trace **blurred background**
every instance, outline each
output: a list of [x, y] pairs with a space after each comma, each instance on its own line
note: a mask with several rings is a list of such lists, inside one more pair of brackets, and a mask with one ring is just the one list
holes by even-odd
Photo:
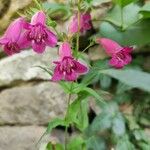
[[[33, 66], [47, 66], [51, 69], [52, 68], [51, 63], [57, 58], [56, 54], [57, 48], [52, 49], [48, 48], [44, 54], [40, 55], [35, 54], [32, 50], [26, 50], [20, 53], [10, 57], [7, 57], [0, 47], [0, 150], [35, 150], [39, 149], [35, 145], [46, 129], [49, 120], [57, 116], [63, 116], [66, 106], [65, 95], [58, 85], [49, 81], [50, 79], [49, 75], [42, 70]], [[138, 126], [146, 132], [146, 134], [150, 136], [150, 95], [146, 92], [136, 89], [132, 90], [113, 79], [109, 77], [100, 77], [102, 78], [91, 83], [93, 87], [99, 87], [114, 94], [115, 92], [115, 98], [120, 110], [125, 113], [130, 114], [131, 117], [128, 118], [129, 122], [133, 125], [135, 130], [140, 128]], [[10, 22], [19, 16], [16, 12], [23, 13], [25, 10], [34, 5], [33, 0], [0, 0], [0, 35], [2, 35]], [[150, 72], [150, 44], [145, 44], [145, 45], [137, 47], [134, 56], [133, 67], [141, 69], [147, 72]], [[97, 20], [106, 15], [106, 12], [112, 8], [112, 0], [103, 0], [100, 4], [95, 2], [94, 6], [95, 8], [92, 12], [92, 16]], [[94, 62], [97, 62], [108, 58], [102, 49], [97, 45], [91, 48], [90, 48], [87, 54], [89, 59]], [[66, 31], [69, 18], [61, 19], [61, 13], [53, 18], [58, 22], [57, 31]], [[63, 141], [64, 132], [63, 129], [56, 129], [48, 140], [58, 140], [57, 135], [59, 140]], [[93, 30], [87, 33], [89, 37], [98, 32], [100, 21], [93, 21]], [[89, 104], [91, 108], [90, 117], [94, 117], [99, 111], [94, 103]], [[56, 2], [65, 3], [65, 0], [48, 0], [49, 3]], [[105, 95], [109, 100], [113, 97], [110, 93]], [[83, 37], [81, 46], [85, 47], [84, 36]], [[138, 123], [133, 122], [138, 118]], [[115, 91], [116, 87], [118, 88], [118, 92]], [[103, 147], [99, 150], [107, 149]], [[150, 150], [150, 146], [149, 149], [142, 149], [145, 150]]]

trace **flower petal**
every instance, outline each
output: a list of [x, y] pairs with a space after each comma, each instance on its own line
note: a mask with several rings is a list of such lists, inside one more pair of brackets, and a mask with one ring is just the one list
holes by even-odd
[[127, 53], [131, 53], [133, 51], [133, 47], [123, 47], [123, 51]]
[[125, 65], [129, 64], [130, 62], [131, 64], [132, 59], [131, 55], [127, 54], [129, 55], [126, 55], [126, 59], [124, 61]]
[[125, 64], [124, 61], [120, 61], [116, 58], [114, 57], [113, 56], [109, 62], [109, 64], [117, 69], [119, 69], [123, 68]]
[[32, 46], [33, 50], [38, 53], [40, 54], [44, 52], [46, 47], [46, 44], [44, 43], [38, 44], [34, 42], [33, 41]]
[[13, 55], [20, 52], [22, 50], [19, 49], [13, 50], [7, 47], [9, 46], [5, 45], [4, 46], [4, 52], [9, 56]]
[[122, 47], [116, 42], [110, 39], [104, 38], [100, 38], [102, 39], [97, 39], [97, 42], [101, 44], [104, 49], [105, 49], [107, 54], [111, 55], [116, 53], [123, 49], [123, 47]]
[[27, 37], [28, 33], [29, 32], [25, 32], [23, 33], [22, 33], [18, 41], [18, 44], [21, 49], [25, 49], [30, 47], [31, 45], [31, 41], [29, 41]]
[[38, 23], [42, 23], [40, 24], [45, 25], [46, 21], [46, 16], [44, 12], [42, 11], [40, 11], [36, 13], [32, 16], [31, 23], [33, 25], [34, 25]]
[[47, 45], [51, 47], [55, 47], [57, 43], [57, 38], [55, 34], [49, 30], [47, 28], [46, 32], [48, 36], [47, 40], [45, 41]]
[[5, 44], [4, 48], [4, 52], [9, 56], [13, 55], [15, 53], [9, 49], [8, 48]]
[[72, 73], [70, 74], [65, 74], [65, 80], [68, 81], [75, 81], [78, 77], [77, 73], [72, 71]]
[[9, 41], [10, 40], [4, 37], [3, 37], [1, 38], [0, 39], [0, 45], [7, 44]]
[[88, 72], [88, 67], [83, 64], [79, 63], [81, 62], [75, 61], [74, 62], [76, 66], [76, 69], [75, 70], [77, 73], [84, 74]]
[[70, 33], [74, 33], [78, 32], [78, 22], [77, 15], [73, 16], [73, 17], [69, 25], [69, 31]]
[[6, 31], [4, 35], [4, 37], [12, 41], [13, 42], [19, 41], [18, 40], [19, 38], [23, 27], [24, 21], [24, 19], [23, 18], [19, 18], [17, 19], [9, 25], [9, 26]]
[[63, 73], [60, 73], [59, 70], [59, 66], [57, 65], [54, 70], [54, 73], [52, 77], [52, 81], [57, 81], [62, 80], [63, 76]]
[[69, 43], [68, 42], [64, 42], [64, 44], [63, 42], [59, 49], [59, 55], [62, 60], [64, 57], [72, 57], [71, 51], [71, 47]]
[[90, 13], [84, 13], [86, 14], [82, 14], [82, 16], [83, 20], [88, 21], [92, 20], [91, 19], [91, 17]]

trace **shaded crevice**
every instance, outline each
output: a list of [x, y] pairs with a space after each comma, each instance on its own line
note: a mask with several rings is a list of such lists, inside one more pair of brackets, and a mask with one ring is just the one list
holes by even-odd
[[30, 85], [34, 86], [44, 82], [50, 82], [50, 80], [46, 80], [45, 78], [45, 80], [41, 79], [32, 79], [27, 81], [21, 80], [15, 80], [9, 84], [8, 85], [0, 86], [0, 93], [5, 90], [6, 90], [17, 87], [25, 86], [26, 84], [26, 86]]
[[2, 7], [0, 9], [0, 19], [3, 18], [3, 17], [5, 14], [9, 9], [11, 4], [11, 0], [2, 0], [1, 5]]

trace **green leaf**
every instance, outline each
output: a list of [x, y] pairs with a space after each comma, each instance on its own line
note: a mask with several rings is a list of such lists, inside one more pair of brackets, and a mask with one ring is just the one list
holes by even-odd
[[50, 142], [49, 142], [46, 147], [47, 148], [43, 150], [64, 150], [63, 146], [62, 145], [57, 143], [58, 144], [53, 144]]
[[138, 147], [142, 149], [140, 150], [149, 150], [150, 146], [150, 143], [148, 144], [144, 142], [138, 142], [137, 145], [140, 146]]
[[100, 131], [104, 131], [102, 130], [109, 129], [111, 127], [113, 118], [112, 118], [111, 114], [102, 113], [97, 116], [95, 118], [92, 124], [91, 123], [91, 128], [90, 126], [91, 131], [95, 133], [95, 132]]
[[78, 95], [78, 98], [71, 103], [68, 112], [69, 110], [67, 118], [67, 123], [69, 124], [70, 123], [74, 123], [79, 124], [78, 115], [81, 115], [80, 108], [80, 107], [82, 103], [82, 101], [87, 101], [87, 99], [86, 99], [89, 95], [88, 94], [84, 92], [80, 92]]
[[59, 118], [55, 118], [49, 122], [48, 125], [47, 129], [46, 130], [43, 135], [42, 135], [37, 143], [37, 144], [40, 143], [40, 142], [46, 134], [47, 134], [51, 133], [52, 129], [53, 129], [58, 126], [60, 125], [63, 126], [68, 126], [68, 125], [65, 120]]
[[66, 124], [66, 121], [62, 119], [58, 118], [56, 118], [54, 119], [48, 123], [48, 127], [47, 128], [46, 133], [51, 133], [52, 129], [53, 129], [58, 126], [60, 125], [63, 126], [68, 126], [68, 124]]
[[98, 72], [93, 69], [91, 69], [88, 74], [87, 73], [85, 77], [84, 75], [82, 82], [80, 83], [87, 85], [95, 83], [99, 80], [99, 74], [96, 73]]
[[100, 84], [103, 90], [104, 89], [108, 89], [110, 86], [112, 81], [110, 77], [105, 75], [100, 75]]
[[59, 83], [61, 87], [62, 87], [67, 94], [71, 93], [73, 85], [73, 82], [60, 81]]
[[[117, 5], [110, 11], [108, 13], [105, 19], [104, 20], [109, 22], [119, 27], [121, 27], [123, 24], [123, 28], [124, 30], [126, 29], [133, 24], [137, 22], [140, 18], [139, 14], [140, 8], [140, 6], [136, 4], [131, 4], [129, 5], [123, 9], [123, 21], [122, 23], [121, 8]], [[129, 14], [128, 12], [133, 12]]]
[[121, 93], [114, 95], [116, 96], [112, 99], [114, 100], [119, 104], [123, 104], [131, 101], [131, 94], [127, 93], [124, 92], [123, 94], [121, 91]]
[[137, 142], [138, 140], [138, 142], [142, 141], [148, 144], [150, 144], [150, 140], [146, 134], [145, 134], [144, 130], [138, 129], [137, 129], [133, 131], [133, 134]]
[[134, 2], [136, 0], [113, 0], [115, 3], [122, 7], [124, 7], [129, 4]]
[[114, 102], [109, 102], [108, 104], [103, 106], [102, 109], [102, 113], [101, 113], [97, 116], [95, 118], [93, 122], [92, 123], [90, 129], [91, 127], [92, 132], [102, 131], [102, 130], [111, 128], [112, 126], [113, 121], [114, 119], [117, 115], [119, 111], [118, 105]]
[[[59, 16], [59, 20], [60, 19], [64, 20], [70, 17], [71, 13], [69, 5], [65, 4], [55, 3], [44, 2], [46, 3], [43, 3], [43, 7], [47, 12], [47, 13], [50, 17], [55, 18]], [[61, 19], [60, 17], [61, 15]]]
[[142, 16], [145, 20], [145, 18], [150, 18], [150, 2], [148, 2], [146, 3], [145, 4], [142, 8], [141, 7], [140, 14], [142, 14]]
[[118, 28], [107, 22], [103, 22], [100, 26], [100, 32], [101, 36], [114, 40], [123, 45], [137, 45], [141, 46], [150, 43], [150, 32], [149, 28], [150, 24], [150, 20], [146, 20], [136, 23], [128, 28], [126, 31], [122, 31]]
[[89, 138], [87, 142], [87, 150], [106, 150], [107, 149], [106, 146], [105, 141], [101, 138], [97, 136], [92, 136], [94, 137]]
[[108, 64], [108, 60], [99, 60], [95, 62], [94, 63], [92, 69], [90, 69], [89, 73], [84, 76], [82, 82], [81, 83], [85, 85], [93, 84], [99, 81], [100, 79], [100, 75], [97, 71], [97, 68], [101, 69], [99, 70], [104, 69], [108, 69], [109, 68]]
[[127, 135], [123, 136], [125, 137], [120, 138], [117, 144], [116, 149], [117, 150], [135, 150], [135, 149], [134, 145], [130, 142]]
[[[120, 95], [124, 93], [124, 92], [129, 90], [133, 88], [121, 82], [119, 82], [117, 86], [117, 94], [121, 94]], [[126, 97], [126, 96], [125, 95], [125, 97]]]
[[99, 103], [106, 104], [102, 96], [100, 96], [97, 92], [90, 88], [86, 87], [85, 86], [84, 91], [85, 91], [90, 95], [94, 97], [97, 101]]
[[112, 129], [115, 134], [119, 136], [123, 135], [125, 132], [125, 121], [121, 113], [118, 113], [115, 117], [112, 122]]
[[83, 138], [79, 136], [77, 137], [76, 137], [72, 139], [71, 140], [68, 144], [67, 147], [68, 150], [82, 150], [85, 142]]
[[81, 101], [79, 109], [78, 118], [78, 122], [77, 127], [82, 131], [83, 131], [87, 128], [89, 124], [88, 115], [88, 101], [87, 100], [85, 101]]
[[131, 130], [139, 129], [139, 126], [136, 121], [135, 117], [130, 115], [126, 115], [125, 117], [127, 120], [130, 131]]
[[37, 67], [43, 70], [49, 74], [51, 77], [53, 75], [52, 71], [46, 68], [47, 67], [39, 66], [35, 66], [33, 67]]
[[148, 73], [137, 70], [128, 69], [124, 70], [117, 70], [113, 69], [110, 69], [106, 70], [100, 71], [101, 73], [106, 74], [122, 82], [127, 85], [131, 86], [133, 88], [139, 88], [146, 91], [150, 92], [150, 74]]

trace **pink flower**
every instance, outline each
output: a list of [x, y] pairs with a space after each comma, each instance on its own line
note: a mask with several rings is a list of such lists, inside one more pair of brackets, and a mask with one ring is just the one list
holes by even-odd
[[[88, 13], [83, 13], [85, 14], [81, 14], [80, 17], [80, 32], [82, 33], [86, 31], [91, 29], [92, 28], [91, 19], [91, 15]], [[69, 32], [72, 33], [77, 33], [78, 31], [78, 15], [76, 14], [73, 18], [69, 26]]]
[[60, 57], [60, 61], [56, 61], [53, 63], [57, 65], [56, 66], [54, 70], [54, 73], [52, 77], [52, 81], [56, 81], [63, 80], [63, 79], [69, 81], [73, 81], [77, 79], [80, 74], [84, 74], [88, 72], [88, 68], [84, 65], [80, 63], [80, 62], [76, 60], [72, 57], [70, 44], [68, 42], [64, 42], [60, 47], [59, 52]]
[[9, 26], [5, 33], [0, 39], [0, 45], [3, 45], [4, 51], [7, 55], [12, 55], [16, 53], [19, 53], [21, 50], [22, 49], [26, 47], [22, 44], [22, 41], [21, 36], [23, 28], [24, 20], [23, 18], [19, 18], [17, 19], [9, 25]]
[[31, 22], [32, 23], [26, 23], [24, 26], [24, 27], [27, 31], [24, 34], [23, 38], [24, 44], [29, 45], [31, 45], [34, 51], [38, 53], [43, 53], [46, 47], [47, 46], [54, 47], [57, 43], [57, 38], [55, 34], [49, 30], [47, 26], [46, 25], [46, 14], [45, 16], [44, 12], [40, 11], [38, 12], [32, 17]]
[[132, 47], [123, 47], [121, 46], [116, 42], [110, 39], [104, 38], [99, 39], [97, 40], [103, 47], [106, 51], [106, 53], [112, 57], [110, 61], [109, 62], [110, 65], [118, 69], [122, 68], [126, 65], [130, 63], [131, 63], [132, 60], [131, 53], [133, 49]]

